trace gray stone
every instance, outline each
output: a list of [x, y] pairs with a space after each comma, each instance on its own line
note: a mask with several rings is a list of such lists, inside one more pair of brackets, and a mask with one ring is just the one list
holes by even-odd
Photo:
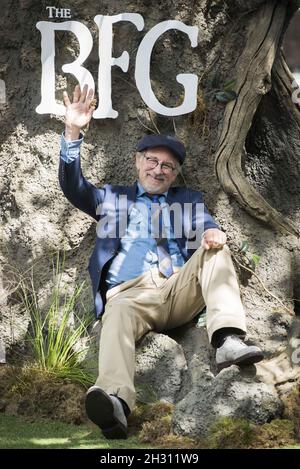
[[176, 395], [180, 390], [182, 382], [182, 375], [187, 366], [185, 357], [181, 346], [174, 340], [166, 335], [150, 332], [142, 339], [137, 348], [136, 359], [136, 374], [135, 381], [138, 391], [138, 400], [143, 401], [149, 401], [151, 398], [156, 399], [165, 400], [171, 403], [175, 401]]
[[101, 325], [102, 325], [101, 321], [96, 321], [92, 327], [88, 341], [88, 343], [85, 341], [79, 344], [82, 351], [82, 365], [85, 370], [93, 375], [96, 381], [98, 374], [98, 368], [99, 346], [101, 334]]
[[243, 374], [236, 365], [224, 370], [214, 377], [211, 373], [207, 373], [206, 377], [203, 376], [187, 395], [176, 405], [173, 417], [173, 428], [175, 433], [179, 434], [190, 435], [205, 436], [210, 426], [220, 418], [226, 416], [234, 418], [244, 418], [258, 424], [262, 424], [280, 416], [282, 411], [282, 404], [274, 386], [256, 381], [251, 375]]
[[[182, 386], [182, 379], [184, 371], [187, 369], [186, 359], [181, 346], [174, 340], [166, 335], [150, 332], [136, 345], [136, 366], [135, 383], [137, 391], [137, 400], [143, 402], [148, 402], [156, 400], [164, 400], [173, 403]], [[81, 347], [84, 351], [82, 364], [85, 370], [93, 374], [96, 380], [98, 373], [98, 365], [99, 343], [101, 339], [101, 322], [97, 321], [92, 329], [89, 343], [80, 343]]]

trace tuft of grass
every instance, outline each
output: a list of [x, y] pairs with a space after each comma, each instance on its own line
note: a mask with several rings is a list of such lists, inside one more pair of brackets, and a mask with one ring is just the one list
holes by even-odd
[[142, 404], [148, 404], [157, 402], [158, 398], [156, 393], [150, 385], [146, 383], [135, 383], [136, 390], [137, 396], [137, 402], [141, 403]]
[[150, 444], [160, 448], [196, 448], [198, 443], [196, 440], [191, 438], [173, 434], [172, 429], [172, 417], [174, 405], [168, 402], [161, 401], [157, 401], [146, 404], [138, 404], [133, 411], [129, 418], [129, 426], [130, 432], [138, 433], [138, 438], [141, 443]]
[[295, 438], [299, 441], [300, 439], [300, 390], [299, 386], [287, 395], [283, 398], [284, 408], [284, 412], [283, 414], [284, 418], [288, 419], [292, 421], [294, 425]]
[[223, 417], [213, 424], [210, 429], [206, 438], [205, 447], [212, 449], [248, 448], [254, 442], [254, 435], [253, 426], [247, 420], [241, 419], [235, 419], [228, 417]]
[[213, 424], [209, 430], [207, 437], [202, 442], [202, 447], [213, 449], [250, 448], [275, 448], [295, 444], [294, 435], [294, 424], [290, 420], [282, 419], [275, 419], [268, 423], [257, 425], [250, 422], [244, 419], [236, 419], [229, 417], [223, 417]]
[[165, 416], [172, 416], [174, 405], [168, 402], [156, 401], [156, 402], [145, 404], [138, 403], [133, 410], [129, 417], [129, 425], [132, 430], [136, 432], [141, 431], [145, 422], [149, 422]]
[[171, 430], [171, 416], [167, 415], [156, 419], [152, 421], [144, 423], [141, 431], [139, 435], [139, 440], [143, 443], [153, 443], [161, 439], [170, 434]]
[[294, 425], [292, 421], [285, 419], [273, 419], [270, 423], [266, 423], [260, 426], [256, 426], [254, 430], [255, 442], [254, 440], [255, 447], [261, 447], [268, 448], [281, 447], [291, 445], [295, 442], [294, 437]]
[[74, 312], [75, 307], [79, 300], [84, 286], [84, 282], [74, 288], [73, 293], [69, 295], [65, 294], [63, 288], [61, 280], [63, 271], [64, 261], [60, 262], [60, 257], [58, 252], [54, 270], [54, 285], [52, 294], [46, 311], [43, 311], [39, 304], [39, 300], [34, 280], [33, 271], [29, 279], [22, 278], [19, 284], [19, 295], [22, 306], [29, 315], [31, 320], [31, 326], [29, 334], [29, 341], [34, 358], [34, 366], [63, 379], [67, 379], [88, 386], [94, 383], [94, 376], [82, 368], [81, 363], [82, 356], [84, 349], [79, 349], [78, 344], [81, 339], [88, 336], [87, 328], [91, 320], [82, 321]]
[[87, 422], [84, 406], [84, 402], [86, 389], [81, 384], [72, 382], [66, 379], [63, 380], [55, 375], [31, 364], [27, 366], [18, 367], [7, 365], [3, 368], [0, 368], [0, 409], [11, 415], [21, 415], [34, 420], [42, 418], [48, 418], [78, 425]]
[[154, 445], [154, 447], [163, 448], [199, 448], [201, 443], [199, 439], [180, 435], [175, 435], [172, 430], [172, 417], [174, 405], [168, 402], [161, 401], [157, 401], [153, 403], [145, 405], [137, 405], [130, 417], [129, 424], [129, 428], [136, 426], [135, 431], [138, 435], [139, 441], [142, 443]]

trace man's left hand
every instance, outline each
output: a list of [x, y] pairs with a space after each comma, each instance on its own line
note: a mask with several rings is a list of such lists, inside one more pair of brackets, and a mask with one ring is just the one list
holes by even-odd
[[226, 243], [227, 238], [225, 233], [218, 229], [209, 229], [205, 231], [202, 239], [201, 246], [202, 247], [206, 250], [213, 248], [219, 249], [223, 247]]

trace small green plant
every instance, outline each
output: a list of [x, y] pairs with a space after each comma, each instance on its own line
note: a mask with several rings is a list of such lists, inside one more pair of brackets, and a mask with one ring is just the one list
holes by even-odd
[[[78, 348], [78, 343], [80, 339], [87, 336], [87, 327], [90, 321], [82, 321], [74, 314], [74, 309], [80, 297], [84, 286], [84, 282], [75, 288], [71, 295], [63, 294], [63, 288], [61, 282], [64, 260], [60, 264], [60, 256], [57, 254], [54, 276], [54, 285], [52, 294], [49, 301], [49, 305], [44, 312], [39, 304], [38, 297], [33, 276], [33, 271], [29, 280], [22, 280], [20, 283], [20, 297], [22, 305], [31, 318], [31, 329], [29, 333], [29, 341], [34, 356], [35, 366], [49, 373], [52, 373], [58, 377], [65, 378], [78, 382], [84, 385], [88, 385], [94, 382], [93, 376], [84, 370], [81, 365], [82, 354], [84, 350]], [[77, 324], [72, 324], [72, 317]]]
[[140, 403], [147, 404], [152, 403], [157, 401], [158, 399], [157, 395], [153, 388], [148, 384], [144, 383], [138, 383], [136, 384], [137, 396], [137, 401]]
[[237, 99], [237, 93], [233, 89], [236, 85], [236, 79], [230, 79], [223, 83], [222, 82], [221, 75], [219, 71], [215, 71], [213, 75], [207, 80], [207, 90], [211, 90], [205, 93], [206, 101], [210, 97], [212, 97], [218, 101], [225, 104], [229, 102]]
[[246, 260], [247, 258], [247, 264], [248, 262], [250, 268], [254, 271], [256, 268], [260, 260], [260, 256], [258, 254], [250, 252], [248, 242], [244, 240], [241, 244], [239, 248], [239, 252], [244, 254]]
[[237, 98], [237, 94], [232, 88], [236, 85], [236, 81], [237, 80], [233, 79], [224, 83], [223, 88], [222, 90], [218, 90], [215, 95], [216, 99], [220, 102], [224, 103], [228, 103], [228, 102], [236, 99]]
[[223, 89], [220, 89], [215, 93], [215, 97], [219, 102], [224, 103], [228, 103], [228, 102], [236, 99], [237, 98], [237, 94], [232, 88], [236, 85], [236, 81], [237, 80], [233, 79], [228, 81], [223, 85]]

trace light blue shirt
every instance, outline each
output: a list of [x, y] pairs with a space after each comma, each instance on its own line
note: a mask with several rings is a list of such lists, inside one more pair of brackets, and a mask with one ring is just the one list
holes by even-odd
[[61, 139], [61, 150], [60, 155], [61, 159], [67, 163], [70, 163], [76, 159], [80, 154], [80, 147], [83, 141], [83, 136], [84, 135], [80, 134], [80, 138], [78, 140], [70, 141], [66, 141], [64, 137], [64, 134], [62, 134]]
[[[149, 223], [149, 215], [153, 201], [148, 197], [142, 185], [138, 181], [137, 188], [137, 196], [136, 201], [131, 210], [129, 216], [128, 225], [125, 234], [121, 239], [118, 253], [111, 263], [106, 280], [109, 288], [137, 277], [153, 267], [158, 267], [157, 244], [155, 239], [151, 235], [151, 226]], [[167, 196], [167, 192], [159, 196], [159, 201], [162, 206], [162, 212], [164, 223], [168, 233], [168, 241], [169, 251], [171, 256], [173, 267], [180, 267], [184, 265], [184, 259], [180, 251], [171, 226], [169, 213], [167, 205], [163, 206]], [[76, 159], [80, 153], [80, 147], [84, 138], [81, 134], [80, 139], [73, 141], [66, 141], [62, 133], [61, 142], [61, 151], [60, 156], [66, 163], [70, 163]]]
[[[158, 267], [157, 244], [155, 239], [151, 235], [151, 226], [149, 222], [149, 213], [151, 213], [151, 203], [154, 203], [147, 195], [142, 185], [138, 182], [137, 185], [137, 195], [136, 202], [133, 206], [129, 216], [128, 226], [125, 234], [121, 239], [118, 253], [113, 260], [108, 272], [106, 280], [109, 288], [137, 277], [153, 267]], [[180, 267], [184, 265], [184, 259], [174, 238], [167, 206], [162, 207], [164, 224], [167, 230], [169, 230], [168, 245], [173, 267]], [[163, 205], [167, 196], [167, 192], [159, 196], [159, 202]]]

